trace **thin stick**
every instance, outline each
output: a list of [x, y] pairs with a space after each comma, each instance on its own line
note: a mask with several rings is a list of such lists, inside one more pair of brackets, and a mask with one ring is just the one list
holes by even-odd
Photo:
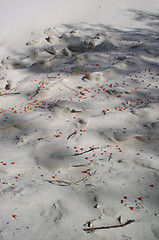
[[99, 149], [99, 147], [95, 148], [94, 147], [90, 147], [90, 149], [86, 151], [80, 153], [76, 153], [72, 155], [68, 155], [60, 156], [58, 157], [62, 159], [65, 157], [76, 156], [82, 155], [89, 152], [94, 150]]
[[15, 95], [21, 94], [18, 92], [14, 93], [10, 93], [0, 94], [0, 96]]
[[72, 165], [72, 167], [78, 167], [87, 166], [91, 164], [92, 163], [86, 163], [88, 164], [84, 164]]
[[98, 147], [96, 148], [91, 148], [88, 150], [80, 153], [76, 153], [71, 156], [78, 156], [89, 152], [100, 148]]
[[135, 220], [126, 220], [128, 221], [123, 224], [110, 226], [106, 226], [91, 228], [86, 228], [82, 230], [87, 231], [88, 231], [88, 232], [101, 229], [107, 229], [116, 228], [123, 227], [127, 225], [133, 223], [131, 222], [135, 222]]
[[67, 140], [72, 136], [77, 133], [76, 132], [76, 131], [72, 133], [67, 137]]

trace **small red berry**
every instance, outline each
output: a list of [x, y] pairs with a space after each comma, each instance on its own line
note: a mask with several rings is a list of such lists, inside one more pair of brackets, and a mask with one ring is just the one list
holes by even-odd
[[134, 207], [130, 207], [130, 208], [133, 212], [134, 208]]

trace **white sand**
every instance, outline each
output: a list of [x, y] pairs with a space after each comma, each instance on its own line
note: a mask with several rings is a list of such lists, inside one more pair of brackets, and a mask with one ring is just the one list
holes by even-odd
[[[158, 158], [159, 132], [159, 53], [158, 14], [159, 6], [158, 1], [117, 1], [83, 1], [79, 3], [69, 0], [67, 6], [64, 0], [60, 7], [56, 0], [52, 4], [49, 0], [44, 3], [39, 1], [32, 5], [28, 1], [19, 6], [20, 12], [16, 17], [11, 28], [13, 12], [8, 7], [11, 2], [7, 0], [3, 7], [1, 18], [2, 28], [0, 44], [1, 61], [0, 68], [0, 171], [0, 202], [1, 206], [0, 239], [5, 240], [15, 239], [38, 240], [50, 240], [54, 239], [65, 240], [97, 239], [104, 240], [152, 240], [159, 239], [159, 162]], [[88, 232], [82, 229], [111, 226], [117, 226], [117, 228], [101, 229]], [[33, 19], [33, 12], [36, 16], [36, 20], [30, 26], [30, 18]], [[52, 22], [51, 13], [57, 16], [56, 22]], [[24, 20], [23, 32], [20, 24], [18, 19]], [[23, 37], [31, 30], [32, 34], [28, 38]], [[135, 221], [123, 226], [128, 220]], [[22, 13], [27, 8], [31, 12]], [[5, 12], [12, 15], [7, 18]], [[11, 6], [15, 8], [15, 3]]]

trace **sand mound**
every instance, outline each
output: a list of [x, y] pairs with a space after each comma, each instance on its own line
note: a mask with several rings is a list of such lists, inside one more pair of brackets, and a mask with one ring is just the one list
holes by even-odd
[[107, 51], [105, 52], [110, 51], [111, 51], [116, 49], [115, 45], [108, 40], [107, 39], [105, 40], [100, 44], [95, 46], [94, 49], [96, 51], [103, 52]]

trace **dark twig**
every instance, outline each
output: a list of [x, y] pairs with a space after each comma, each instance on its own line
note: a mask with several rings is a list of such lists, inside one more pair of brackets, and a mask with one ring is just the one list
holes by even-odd
[[59, 156], [60, 159], [62, 159], [66, 157], [74, 156], [78, 156], [89, 152], [94, 150], [99, 149], [99, 147], [95, 148], [94, 147], [90, 147], [90, 149], [86, 151], [80, 153], [76, 153], [72, 155], [69, 155]]
[[72, 136], [77, 133], [76, 132], [76, 131], [72, 133], [67, 137], [67, 140]]
[[94, 150], [99, 149], [99, 147], [95, 148], [93, 147], [92, 149], [92, 147], [88, 150], [80, 153], [76, 153], [72, 155], [74, 156], [78, 156], [89, 152]]
[[123, 227], [127, 225], [133, 223], [131, 222], [135, 222], [135, 220], [126, 220], [128, 221], [123, 224], [110, 226], [106, 226], [91, 228], [86, 228], [82, 230], [90, 232], [92, 231], [102, 229], [107, 229], [116, 228]]
[[4, 96], [13, 95], [17, 95], [21, 93], [19, 92], [12, 92], [14, 93], [9, 93], [1, 94], [0, 96]]

